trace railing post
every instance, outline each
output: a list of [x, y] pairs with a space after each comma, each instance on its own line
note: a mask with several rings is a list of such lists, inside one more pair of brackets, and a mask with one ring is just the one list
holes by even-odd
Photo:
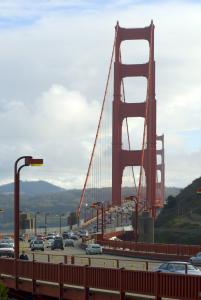
[[14, 260], [15, 277], [15, 289], [18, 290], [18, 262], [16, 258]]
[[88, 257], [88, 265], [91, 266], [91, 259], [92, 258]]
[[120, 268], [119, 271], [119, 279], [120, 293], [120, 300], [126, 300], [124, 287], [123, 284], [123, 274], [124, 268]]
[[74, 256], [71, 256], [71, 264], [74, 265], [75, 259], [74, 261]]
[[64, 257], [64, 264], [68, 264], [68, 256], [66, 254]]
[[119, 259], [116, 259], [116, 268], [119, 268]]
[[84, 300], [89, 300], [89, 291], [88, 282], [87, 271], [88, 265], [85, 265], [84, 268]]
[[63, 274], [62, 270], [63, 272], [62, 267], [63, 263], [59, 263], [58, 266], [58, 274], [59, 290], [59, 299], [63, 300], [61, 299], [63, 299]]
[[34, 295], [36, 291], [36, 287], [35, 272], [35, 261], [33, 258], [32, 263], [32, 294]]
[[155, 283], [156, 291], [155, 300], [161, 300], [162, 299], [160, 295], [159, 294], [159, 278], [161, 273], [159, 272], [157, 272], [153, 275], [155, 275]]

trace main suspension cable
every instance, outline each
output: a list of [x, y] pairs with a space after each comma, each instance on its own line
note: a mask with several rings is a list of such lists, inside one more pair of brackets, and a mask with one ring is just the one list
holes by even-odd
[[88, 180], [91, 168], [94, 155], [98, 138], [99, 134], [100, 127], [102, 119], [104, 109], [106, 98], [109, 82], [112, 66], [112, 65], [114, 54], [116, 39], [116, 33], [115, 35], [114, 42], [112, 52], [108, 74], [106, 83], [106, 87], [105, 90], [102, 104], [101, 111], [100, 115], [97, 129], [94, 143], [90, 158], [90, 160], [86, 176], [83, 189], [81, 195], [79, 205], [77, 210], [77, 214], [78, 218], [80, 216], [80, 212], [84, 197], [85, 193], [86, 187]]

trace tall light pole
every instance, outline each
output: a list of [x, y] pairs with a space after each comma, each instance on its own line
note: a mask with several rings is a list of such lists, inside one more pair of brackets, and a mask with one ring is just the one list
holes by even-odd
[[[19, 257], [19, 213], [20, 191], [20, 172], [23, 167], [28, 166], [38, 166], [43, 164], [43, 159], [35, 159], [31, 157], [33, 156], [20, 156], [16, 161], [14, 167], [14, 234], [15, 254], [15, 258], [18, 259]], [[24, 160], [24, 161], [18, 168], [18, 163], [22, 160]]]
[[61, 222], [63, 216], [64, 218], [65, 214], [63, 213], [59, 215], [59, 222], [60, 234], [61, 236], [61, 229], [62, 225], [61, 227], [62, 223], [61, 225], [62, 220]]
[[92, 203], [91, 207], [96, 209], [97, 211], [97, 233], [98, 231], [98, 212], [100, 208], [101, 210], [101, 237], [103, 241], [104, 233], [104, 203], [102, 202], [94, 202], [96, 203]]
[[47, 235], [47, 217], [49, 214], [50, 213], [45, 213], [45, 235]]
[[86, 203], [84, 209], [84, 222], [88, 221], [87, 220], [87, 215], [88, 203]]
[[37, 236], [37, 215], [41, 214], [40, 213], [38, 210], [34, 215], [34, 235]]

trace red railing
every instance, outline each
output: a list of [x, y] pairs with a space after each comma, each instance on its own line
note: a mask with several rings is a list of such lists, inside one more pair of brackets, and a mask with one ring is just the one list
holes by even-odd
[[[79, 286], [86, 288], [94, 288], [94, 289], [118, 291], [121, 295], [121, 299], [125, 299], [124, 293], [128, 292], [143, 295], [154, 296], [159, 300], [163, 297], [187, 300], [199, 300], [201, 295], [201, 276], [195, 276], [175, 274], [170, 274], [141, 271], [136, 271], [112, 268], [106, 268], [83, 266], [69, 265], [27, 261], [23, 261], [11, 259], [0, 258], [0, 271], [1, 279], [9, 287], [13, 288], [14, 285], [10, 283], [12, 279], [15, 283], [20, 277], [20, 284], [15, 286], [19, 289], [23, 289], [22, 280], [26, 280], [29, 279], [28, 283], [30, 283], [31, 289], [25, 289], [38, 294], [40, 293], [39, 287], [46, 282], [46, 286], [49, 288], [47, 295], [49, 294], [52, 287], [52, 296], [65, 299], [72, 299], [65, 296], [65, 290], [64, 285]], [[45, 296], [47, 290], [43, 289], [41, 293]], [[10, 281], [7, 280], [10, 275]], [[33, 282], [37, 282], [37, 284], [33, 284]]]
[[99, 240], [98, 239], [98, 243], [99, 243], [105, 247], [109, 247], [115, 249], [120, 249], [124, 250], [127, 249], [131, 251], [141, 252], [148, 253], [155, 253], [172, 255], [185, 256], [191, 256], [196, 254], [196, 253], [201, 251], [201, 246], [199, 245], [190, 245], [162, 244], [154, 244], [138, 243], [123, 241], [100, 240]]

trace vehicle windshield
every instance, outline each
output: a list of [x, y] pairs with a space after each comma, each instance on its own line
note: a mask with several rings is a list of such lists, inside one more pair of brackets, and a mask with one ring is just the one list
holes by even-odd
[[176, 264], [175, 266], [175, 270], [180, 271], [186, 270], [185, 269], [185, 265], [180, 264]]
[[197, 270], [197, 268], [192, 265], [188, 265], [188, 270]]
[[0, 244], [0, 248], [13, 248], [11, 244], [7, 243], [8, 244]]
[[35, 239], [34, 244], [43, 244], [43, 241], [41, 240], [36, 240]]

